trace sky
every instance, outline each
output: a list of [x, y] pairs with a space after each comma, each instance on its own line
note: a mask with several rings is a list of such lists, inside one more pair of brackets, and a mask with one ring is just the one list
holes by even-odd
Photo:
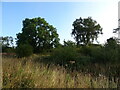
[[99, 23], [103, 29], [103, 35], [100, 35], [98, 39], [98, 41], [102, 44], [106, 42], [106, 38], [107, 39], [113, 36], [118, 36], [115, 34], [113, 34], [113, 29], [117, 28], [118, 26], [118, 1], [120, 0], [115, 0], [93, 1], [88, 0], [88, 1], [70, 2], [8, 2], [9, 0], [5, 2], [2, 2], [2, 30], [0, 30], [0, 36], [11, 36], [15, 38], [17, 33], [21, 32], [23, 26], [22, 25], [22, 21], [26, 19], [24, 18], [33, 18], [40, 17], [45, 18], [45, 19], [49, 24], [54, 26], [57, 30], [58, 35], [59, 33], [60, 42], [63, 43], [63, 40], [70, 40], [74, 41], [74, 37], [71, 36], [72, 29], [73, 29], [72, 25], [75, 20], [81, 17], [83, 18], [92, 17], [92, 19], [97, 21], [97, 23]]

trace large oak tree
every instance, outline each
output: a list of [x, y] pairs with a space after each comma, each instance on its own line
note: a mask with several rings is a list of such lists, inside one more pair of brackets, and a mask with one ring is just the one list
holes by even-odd
[[38, 17], [38, 18], [29, 19], [27, 18], [23, 21], [23, 25], [22, 32], [17, 34], [17, 44], [18, 46], [22, 44], [28, 44], [32, 46], [34, 50], [35, 53], [38, 52], [42, 51], [44, 49], [48, 49], [56, 47], [59, 43], [59, 40], [56, 28], [53, 27], [53, 26], [46, 22], [44, 18], [42, 18]]

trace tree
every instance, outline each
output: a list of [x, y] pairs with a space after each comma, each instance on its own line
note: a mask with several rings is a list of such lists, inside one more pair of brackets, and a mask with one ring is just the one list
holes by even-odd
[[87, 45], [91, 43], [95, 40], [97, 41], [98, 35], [98, 34], [102, 34], [102, 29], [100, 25], [98, 24], [97, 23], [97, 22], [90, 17], [82, 19], [81, 16], [80, 18], [75, 20], [72, 25], [73, 25], [74, 30], [73, 28], [72, 31], [72, 35], [76, 36], [75, 37], [75, 39], [77, 43], [77, 45], [82, 44], [80, 43]]
[[0, 37], [0, 47], [2, 47], [2, 52], [13, 52], [14, 51], [13, 42], [13, 37], [9, 36], [4, 36], [6, 37], [1, 36], [3, 37]]
[[52, 48], [57, 47], [58, 43], [59, 45], [59, 40], [58, 35], [56, 29], [57, 28], [55, 28], [51, 25], [50, 25], [46, 22], [44, 18], [41, 18], [40, 17], [31, 19], [26, 18], [23, 22], [23, 24], [22, 33], [18, 33], [17, 36], [17, 45], [19, 46], [21, 44], [30, 44], [32, 46], [35, 53], [42, 51], [44, 50], [42, 49], [48, 49]]
[[8, 47], [13, 46], [13, 38], [11, 36], [8, 36], [4, 37], [0, 37], [0, 44], [3, 46]]
[[73, 47], [75, 46], [75, 43], [74, 42], [70, 40], [66, 41], [64, 39], [64, 46], [68, 46]]

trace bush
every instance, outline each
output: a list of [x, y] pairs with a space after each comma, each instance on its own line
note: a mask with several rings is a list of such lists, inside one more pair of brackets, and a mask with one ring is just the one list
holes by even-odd
[[76, 61], [79, 55], [78, 54], [76, 48], [72, 47], [58, 47], [60, 48], [55, 48], [57, 49], [53, 50], [51, 57], [52, 61], [55, 63], [62, 65], [69, 64], [70, 61]]
[[90, 56], [91, 50], [92, 49], [88, 46], [83, 46], [80, 48], [80, 52], [82, 55], [89, 56]]
[[120, 44], [118, 47], [118, 58], [120, 61]]
[[90, 57], [92, 57], [91, 62], [94, 63], [104, 63], [105, 61], [104, 56], [103, 58], [104, 54], [103, 56], [104, 52], [102, 47], [94, 47], [96, 46], [90, 48]]
[[15, 49], [11, 47], [6, 49], [6, 53], [15, 53]]
[[104, 51], [103, 47], [99, 46], [85, 46], [81, 48], [80, 51], [81, 54], [87, 57], [90, 57], [90, 61], [88, 62], [95, 63], [102, 63], [106, 62], [106, 60], [104, 56], [105, 56], [105, 49]]
[[118, 62], [119, 60], [119, 51], [120, 51], [119, 47], [120, 49], [119, 45], [118, 45], [116, 40], [112, 38], [108, 39], [107, 40], [107, 41], [104, 46], [104, 55], [105, 59], [108, 59], [106, 60], [113, 63], [114, 62]]
[[32, 55], [33, 51], [32, 46], [31, 46], [27, 44], [23, 44], [23, 45], [18, 46], [16, 50], [16, 53], [18, 57], [27, 57], [31, 55]]
[[78, 52], [77, 48], [73, 47], [60, 47], [62, 48], [58, 48], [54, 50], [53, 51], [51, 57], [51, 61], [56, 64], [60, 64], [58, 65], [63, 66], [68, 69], [73, 70], [77, 70], [82, 69], [80, 68], [85, 66], [83, 65], [88, 65], [90, 63], [91, 59], [91, 57], [90, 56], [86, 56], [79, 53]]
[[103, 55], [104, 59], [106, 59], [108, 61], [113, 63], [114, 62], [119, 61], [119, 53], [118, 48], [114, 49], [111, 48], [109, 49], [105, 47], [104, 50], [104, 57]]

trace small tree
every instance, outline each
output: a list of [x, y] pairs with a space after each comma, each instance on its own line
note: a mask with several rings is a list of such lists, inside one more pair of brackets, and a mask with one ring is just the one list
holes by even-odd
[[81, 42], [82, 43], [86, 45], [88, 45], [88, 44], [93, 42], [95, 39], [97, 42], [98, 34], [102, 34], [102, 29], [100, 25], [98, 24], [97, 23], [97, 22], [90, 17], [83, 19], [80, 17], [80, 18], [75, 20], [73, 23], [72, 35], [76, 36], [75, 37], [75, 41], [76, 40], [78, 46]]

